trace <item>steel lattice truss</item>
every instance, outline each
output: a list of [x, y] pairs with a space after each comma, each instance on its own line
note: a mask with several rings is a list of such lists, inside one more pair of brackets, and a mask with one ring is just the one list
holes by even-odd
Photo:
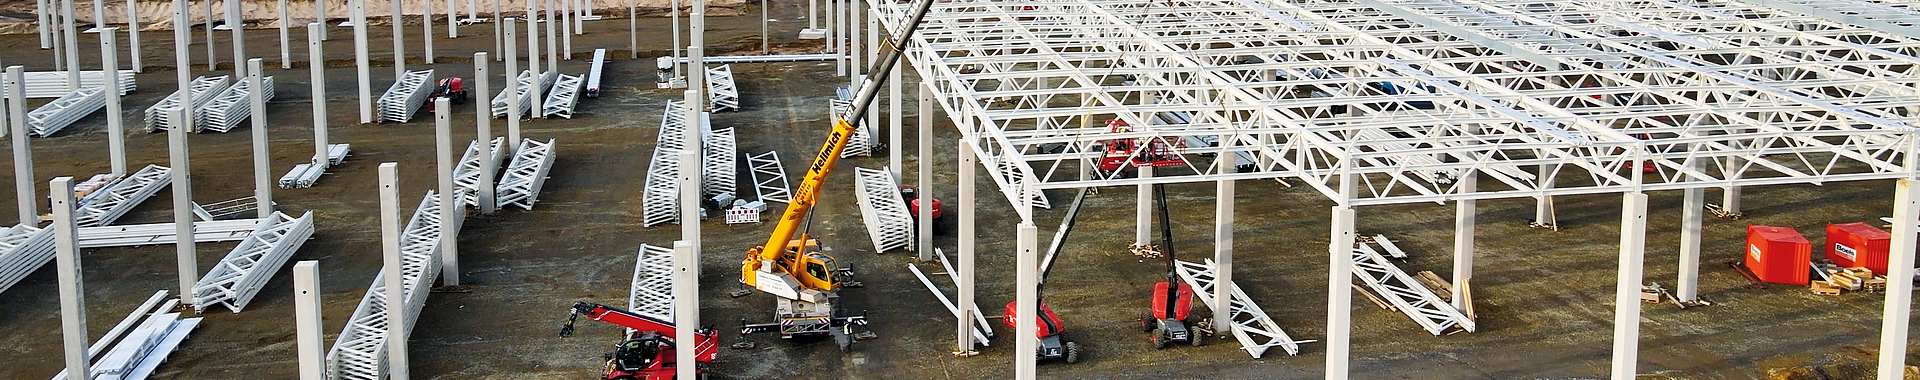
[[[1729, 1], [1603, 0], [1556, 3], [1515, 0], [1187, 0], [1140, 2], [1111, 0], [937, 1], [910, 45], [908, 57], [1009, 201], [1038, 207], [1042, 189], [1259, 178], [1296, 178], [1340, 202], [1359, 205], [1789, 183], [1814, 183], [1903, 177], [1919, 105], [1910, 37], [1811, 17], [1792, 16], [1793, 26], [1707, 10]], [[1148, 175], [1095, 169], [1116, 140], [1169, 145], [1181, 159]], [[872, 2], [885, 25], [898, 30], [909, 7], [906, 0]], [[1471, 172], [1484, 178], [1476, 189], [1467, 191], [1453, 180]], [[1132, 126], [1125, 132], [1110, 132], [1112, 118]]]

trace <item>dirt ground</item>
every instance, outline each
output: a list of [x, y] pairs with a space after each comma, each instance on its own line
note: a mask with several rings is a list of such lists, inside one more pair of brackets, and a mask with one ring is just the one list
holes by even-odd
[[[426, 379], [593, 379], [619, 329], [587, 321], [574, 338], [556, 337], [569, 305], [577, 300], [622, 304], [639, 244], [668, 245], [680, 235], [677, 226], [639, 227], [641, 187], [663, 104], [681, 93], [653, 89], [653, 59], [668, 50], [666, 19], [642, 20], [641, 60], [630, 60], [623, 19], [590, 23], [590, 34], [575, 37], [575, 57], [585, 59], [596, 46], [611, 49], [601, 98], [583, 100], [576, 118], [524, 122], [526, 137], [558, 140], [556, 163], [535, 210], [471, 216], [460, 236], [463, 281], [472, 292], [433, 294], [412, 335], [413, 374]], [[1527, 228], [1531, 200], [1480, 201], [1475, 284], [1479, 332], [1433, 337], [1399, 313], [1381, 310], [1355, 296], [1352, 371], [1359, 378], [1485, 379], [1606, 377], [1608, 368], [1617, 249], [1619, 196], [1559, 197], [1559, 232]], [[1647, 305], [1642, 317], [1640, 367], [1645, 377], [1696, 379], [1870, 379], [1879, 333], [1880, 295], [1816, 296], [1794, 285], [1748, 290], [1742, 277], [1718, 263], [1739, 258], [1745, 224], [1793, 226], [1820, 242], [1824, 224], [1869, 220], [1889, 214], [1890, 181], [1747, 188], [1748, 220], [1708, 220], [1700, 288], [1716, 306], [1681, 310], [1668, 305]], [[771, 226], [703, 224], [702, 321], [724, 331], [723, 344], [753, 340], [753, 350], [723, 349], [714, 369], [719, 378], [1008, 378], [1013, 361], [1009, 328], [976, 358], [954, 358], [953, 319], [904, 267], [915, 254], [871, 252], [845, 172], [830, 182], [811, 229], [867, 286], [843, 292], [851, 310], [866, 310], [878, 337], [843, 355], [830, 342], [732, 334], [738, 323], [770, 320], [771, 298], [760, 293], [733, 299], [739, 257]], [[1047, 288], [1047, 299], [1084, 350], [1081, 364], [1042, 363], [1042, 378], [1321, 378], [1325, 346], [1307, 342], [1300, 357], [1274, 351], [1252, 360], [1227, 339], [1157, 352], [1133, 326], [1150, 284], [1161, 279], [1162, 264], [1139, 262], [1123, 250], [1133, 230], [1133, 189], [1114, 188], [1091, 198]], [[349, 30], [336, 29], [327, 47], [331, 139], [353, 145], [355, 154], [311, 189], [275, 190], [282, 210], [315, 213], [318, 230], [292, 260], [321, 260], [326, 340], [330, 345], [380, 266], [374, 166], [399, 161], [404, 200], [433, 187], [432, 125], [424, 116], [406, 124], [358, 125]], [[1239, 185], [1235, 281], [1297, 340], [1325, 338], [1328, 201], [1315, 192], [1270, 181], [1246, 181]], [[158, 372], [156, 379], [280, 379], [296, 377], [291, 280], [284, 267], [243, 313], [214, 312]], [[744, 110], [713, 115], [715, 126], [737, 128], [741, 153], [779, 152], [791, 173], [815, 149], [827, 125], [827, 96], [843, 82], [829, 62], [734, 65]], [[0, 379], [40, 379], [62, 368], [54, 270], [50, 264], [0, 297]], [[99, 335], [153, 290], [175, 287], [172, 246], [88, 250], [83, 253], [90, 332]], [[1414, 254], [1402, 269], [1450, 274], [1453, 206], [1417, 204], [1359, 209], [1358, 227], [1363, 234], [1385, 233]], [[981, 181], [979, 303], [992, 316], [1012, 297], [1013, 211]], [[283, 70], [270, 57], [268, 74], [278, 76], [278, 97], [268, 106], [275, 176], [310, 155], [310, 89], [306, 69]], [[192, 135], [195, 200], [205, 203], [250, 195], [248, 133]], [[34, 139], [36, 181], [104, 172], [105, 117], [97, 113], [51, 138]], [[1169, 185], [1179, 253], [1195, 260], [1212, 252], [1211, 184]], [[1652, 193], [1646, 279], [1671, 286], [1676, 273], [1680, 193]], [[168, 34], [143, 34], [147, 69], [126, 101], [129, 120], [175, 88]], [[756, 17], [719, 17], [708, 20], [716, 54], [758, 46]], [[439, 75], [470, 75], [470, 53], [493, 46], [486, 34], [437, 41]], [[935, 194], [953, 205], [955, 132], [942, 116], [934, 145]], [[0, 60], [40, 71], [52, 66], [32, 36], [1, 36]], [[164, 136], [133, 133], [127, 142], [134, 165], [166, 164]], [[774, 12], [776, 40], [788, 50], [810, 50], [793, 39], [803, 5], [783, 4]], [[170, 221], [165, 191], [123, 218], [121, 224]], [[275, 56], [275, 32], [256, 30], [246, 39], [253, 55]], [[456, 139], [472, 139], [474, 103], [456, 107]], [[371, 28], [378, 61], [392, 62], [384, 28]], [[203, 271], [233, 245], [201, 244]], [[385, 90], [393, 73], [384, 63], [372, 70], [375, 91]], [[1049, 210], [1035, 221], [1048, 237], [1064, 210]], [[885, 166], [885, 157], [844, 160], [840, 168]], [[907, 167], [917, 165], [915, 134], [905, 135]], [[295, 34], [293, 59], [305, 62], [304, 34]], [[560, 70], [583, 73], [588, 62], [571, 59]], [[952, 234], [936, 237], [937, 244], [952, 250]], [[196, 57], [195, 75], [206, 74], [203, 57]], [[918, 123], [909, 98], [907, 126]], [[0, 215], [11, 215], [12, 202], [0, 202]], [[484, 23], [463, 33], [491, 33]], [[1052, 192], [1057, 205], [1072, 195]]]

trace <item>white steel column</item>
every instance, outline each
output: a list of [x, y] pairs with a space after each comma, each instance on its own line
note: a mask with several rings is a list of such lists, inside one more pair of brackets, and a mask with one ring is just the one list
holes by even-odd
[[[409, 308], [405, 306], [402, 260], [400, 249], [401, 223], [398, 208], [397, 163], [387, 162], [379, 165], [379, 195], [381, 203], [380, 215], [384, 264], [382, 271], [384, 294], [388, 306], [385, 312], [388, 380], [406, 380], [410, 378], [408, 354], [406, 313]], [[432, 274], [421, 274], [423, 281]], [[442, 207], [450, 206], [443, 203]]]
[[1637, 350], [1643, 274], [1647, 195], [1636, 190], [1624, 194], [1620, 243], [1619, 270], [1616, 287], [1612, 365], [1611, 378], [1615, 380], [1632, 380], [1636, 377]]
[[52, 199], [53, 225], [49, 227], [54, 230], [61, 310], [62, 332], [64, 355], [69, 380], [78, 380], [90, 378], [87, 331], [82, 272], [77, 239], [77, 226], [74, 219], [74, 200], [72, 178], [63, 176], [53, 179], [50, 184]]
[[[224, 9], [224, 24], [230, 28], [235, 80], [246, 77], [248, 69], [245, 64], [247, 58], [244, 46], [244, 23], [240, 14], [240, 6], [239, 1], [223, 1]], [[209, 37], [209, 43], [213, 39]]]
[[[457, 244], [457, 237], [462, 218], [458, 213], [464, 212], [464, 207], [459, 203], [463, 197], [458, 197], [455, 191], [454, 182], [455, 159], [452, 152], [452, 143], [450, 118], [452, 113], [450, 99], [444, 97], [435, 99], [434, 104], [435, 110], [438, 192], [440, 199], [440, 254], [442, 273], [442, 279], [447, 286], [458, 286], [460, 277]], [[491, 142], [487, 140], [477, 140], [479, 151], [491, 151]], [[492, 161], [483, 157], [488, 162]]]
[[[520, 117], [517, 111], [520, 106], [519, 96], [515, 96], [518, 92], [519, 85], [517, 78], [519, 74], [518, 65], [516, 26], [517, 20], [510, 18], [503, 18], [500, 22], [505, 24], [505, 39], [510, 42], [505, 45], [505, 79], [506, 86], [504, 90], [507, 94], [508, 110], [507, 124], [509, 147], [515, 145], [520, 139]], [[533, 78], [538, 78], [537, 72]]]
[[[290, 37], [289, 30], [289, 20], [288, 15], [289, 11], [288, 0], [278, 0], [278, 7], [280, 42], [280, 48], [281, 56], [280, 65], [282, 69], [291, 69], [291, 57], [289, 41]], [[323, 5], [316, 1], [316, 7]], [[309, 58], [312, 60], [320, 57]]]
[[65, 58], [66, 68], [68, 72], [67, 87], [68, 91], [76, 91], [80, 89], [80, 69], [77, 32], [74, 18], [74, 0], [59, 0], [62, 14], [62, 25], [64, 37], [64, 47], [63, 54]]
[[139, 20], [137, 4], [138, 0], [127, 0], [127, 27], [129, 35], [130, 57], [130, 65], [132, 70], [136, 73], [143, 73], [143, 68], [141, 54], [139, 34], [141, 27]]
[[[918, 118], [919, 122], [916, 160], [918, 167], [917, 171], [918, 197], [926, 202], [917, 211], [918, 224], [916, 237], [918, 241], [919, 260], [929, 261], [934, 253], [933, 240], [933, 229], [932, 202], [936, 199], [933, 195], [931, 142], [932, 138], [931, 88], [923, 84], [920, 89]], [[896, 115], [895, 121], [899, 121], [898, 115], [899, 107], [895, 107]], [[892, 83], [900, 83], [897, 77], [892, 79]]]
[[[430, 65], [435, 64], [433, 44], [433, 22], [432, 24], [433, 11], [432, 6], [433, 0], [421, 0], [423, 15], [423, 39], [424, 63]], [[448, 23], [452, 23], [451, 19]]]
[[[1552, 224], [1558, 224], [1554, 220], [1552, 205], [1553, 197], [1546, 195], [1536, 197], [1536, 206], [1534, 222], [1537, 226], [1544, 226]], [[1537, 167], [1537, 178], [1539, 178], [1539, 187], [1543, 192], [1552, 188], [1553, 186], [1552, 176], [1554, 172], [1552, 166], [1548, 164], [1542, 164]]]
[[115, 27], [98, 28], [101, 45], [102, 72], [105, 79], [105, 89], [108, 127], [110, 170], [116, 177], [126, 175], [127, 167], [124, 119], [120, 89], [121, 83], [118, 67], [117, 35], [119, 28]]
[[958, 273], [955, 279], [957, 291], [957, 302], [959, 310], [958, 335], [958, 353], [966, 354], [973, 352], [974, 342], [971, 335], [974, 320], [965, 316], [972, 314], [974, 306], [975, 228], [975, 212], [976, 160], [975, 153], [965, 139], [959, 139], [956, 144], [958, 157], [957, 168], [958, 173], [957, 198], [958, 206], [955, 210], [957, 219], [957, 234]]
[[[1037, 335], [1037, 325], [1035, 321], [1038, 308], [1038, 280], [1037, 227], [1029, 220], [1022, 220], [1017, 227], [1016, 303], [1017, 302], [1015, 335], [1016, 347], [1013, 355], [1016, 359], [1016, 379], [1037, 379], [1036, 365], [1039, 339], [1032, 338]], [[967, 319], [967, 314], [961, 314], [960, 319]]]
[[1688, 304], [1698, 301], [1698, 285], [1704, 214], [1704, 188], [1691, 187], [1684, 190], [1684, 197], [1682, 210], [1680, 255], [1677, 284], [1674, 294], [1677, 302]]
[[398, 0], [389, 0], [391, 4], [390, 15], [391, 13], [391, 26], [392, 34], [391, 38], [393, 47], [394, 65], [394, 76], [396, 80], [404, 76], [405, 69], [404, 52], [403, 11], [402, 1]]
[[[1468, 310], [1471, 297], [1468, 291], [1473, 272], [1473, 263], [1475, 250], [1477, 202], [1472, 199], [1456, 200], [1456, 211], [1453, 271], [1451, 279], [1452, 305], [1459, 310]], [[1465, 195], [1477, 190], [1478, 171], [1468, 169], [1457, 181], [1459, 185], [1459, 193]]]
[[[481, 169], [479, 179], [477, 200], [479, 209], [482, 214], [493, 214], [496, 207], [494, 177], [497, 171], [493, 158], [493, 149], [479, 149]], [[476, 93], [483, 97], [491, 93], [489, 83], [490, 79], [488, 57], [487, 52], [476, 52], [474, 56], [474, 76], [476, 80]], [[476, 112], [477, 132], [477, 141], [484, 145], [493, 141], [489, 112]], [[519, 141], [510, 141], [506, 144], [517, 144]]]
[[[1235, 183], [1231, 180], [1221, 180], [1216, 182], [1216, 210], [1214, 268], [1214, 284], [1232, 284], [1233, 255], [1235, 212]], [[1218, 305], [1213, 311], [1213, 330], [1222, 334], [1227, 333], [1232, 326], [1231, 298], [1234, 287], [1230, 286], [1216, 285], [1213, 294], [1200, 296], [1213, 298], [1211, 305]], [[1220, 154], [1219, 165], [1229, 169], [1234, 161], [1230, 154]]]
[[[1135, 247], [1144, 247], [1151, 244], [1150, 232], [1152, 224], [1152, 185], [1148, 184], [1136, 185], [1137, 194]], [[1139, 177], [1143, 179], [1152, 177], [1152, 166], [1140, 166], [1138, 169]]]
[[[692, 242], [677, 240], [674, 244], [674, 271], [673, 282], [675, 342], [685, 342], [686, 347], [692, 347], [692, 342], [696, 341], [700, 318], [699, 307], [698, 250]], [[676, 376], [680, 379], [696, 379], [697, 365], [676, 366]], [[696, 349], [676, 350], [676, 363], [691, 363], [696, 361]], [[682, 172], [698, 172], [691, 167], [682, 166]]]
[[310, 81], [312, 88], [312, 98], [314, 133], [314, 155], [310, 164], [319, 167], [325, 167], [330, 166], [330, 160], [327, 153], [328, 142], [327, 113], [326, 101], [327, 93], [325, 87], [324, 71], [325, 67], [322, 43], [325, 27], [324, 23], [307, 23], [308, 34], [310, 77]]
[[92, 2], [92, 28], [87, 32], [98, 33], [107, 25], [104, 22], [105, 19], [104, 2], [96, 0]]
[[7, 66], [4, 82], [7, 92], [7, 114], [9, 122], [16, 183], [16, 192], [17, 208], [21, 225], [38, 226], [40, 222], [37, 211], [37, 201], [32, 164], [32, 153], [29, 140], [25, 103], [23, 66]]
[[1350, 335], [1351, 331], [1353, 264], [1352, 252], [1355, 240], [1355, 210], [1343, 204], [1331, 208], [1332, 218], [1331, 239], [1328, 249], [1330, 257], [1327, 342], [1326, 379], [1332, 380], [1349, 378]]
[[274, 179], [271, 174], [264, 94], [265, 90], [262, 75], [263, 59], [253, 58], [246, 61], [248, 69], [248, 83], [250, 91], [251, 127], [255, 182], [255, 195], [257, 206], [257, 218], [264, 218], [272, 216], [274, 209], [272, 194]]
[[298, 360], [300, 380], [324, 380], [325, 362], [323, 344], [321, 298], [318, 283], [318, 261], [307, 260], [298, 262], [293, 266], [294, 302], [296, 314], [296, 327]]
[[374, 122], [373, 113], [373, 103], [370, 74], [370, 68], [365, 13], [365, 0], [350, 0], [351, 4], [351, 22], [353, 26], [359, 82], [360, 123], [364, 124]]
[[[191, 123], [188, 118], [192, 113], [186, 108], [174, 108], [170, 110], [175, 120], [185, 121], [168, 129], [171, 187], [175, 237], [194, 236], [191, 193], [189, 150], [187, 136]], [[178, 293], [183, 301], [190, 301], [193, 294], [193, 287], [198, 281], [197, 253], [194, 239], [176, 239], [177, 268], [180, 288]]]

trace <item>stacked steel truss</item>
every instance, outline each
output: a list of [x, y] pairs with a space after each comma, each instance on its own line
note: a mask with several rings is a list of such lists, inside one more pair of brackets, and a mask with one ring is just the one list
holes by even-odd
[[571, 119], [573, 112], [581, 91], [583, 82], [583, 77], [563, 74], [559, 74], [542, 104], [542, 117], [561, 117]]
[[[477, 205], [480, 178], [483, 168], [480, 159], [480, 141], [470, 141], [469, 145], [456, 162], [453, 175], [456, 195], [466, 205]], [[492, 167], [499, 168], [501, 163], [505, 161], [505, 151], [507, 140], [503, 137], [496, 137], [488, 143]]]
[[[874, 139], [869, 131], [870, 125], [864, 122], [857, 126], [853, 135], [849, 138], [841, 155], [842, 158], [860, 156], [871, 156], [874, 149]], [[837, 119], [847, 115], [852, 110], [851, 101], [843, 97], [830, 100], [830, 109], [829, 122], [837, 122]], [[850, 123], [865, 119], [864, 115], [853, 115], [854, 117], [846, 120]]]
[[30, 225], [19, 224], [0, 231], [0, 292], [3, 292], [22, 279], [53, 259], [55, 251], [53, 244], [53, 230]]
[[426, 70], [410, 70], [403, 73], [388, 90], [377, 99], [378, 118], [380, 122], [403, 123], [410, 121], [416, 113], [424, 104], [426, 99], [431, 96], [435, 89], [436, 83], [434, 69]]
[[709, 198], [722, 194], [735, 195], [736, 190], [738, 153], [735, 133], [733, 128], [722, 128], [713, 130], [704, 137], [702, 151], [702, 196]]
[[[679, 212], [679, 176], [680, 164], [677, 154], [685, 148], [685, 135], [688, 131], [686, 120], [686, 112], [681, 102], [669, 101], [665, 108], [656, 141], [656, 145], [650, 160], [643, 190], [643, 227], [649, 227], [665, 223], [678, 222]], [[695, 130], [704, 130], [705, 121], [703, 113], [702, 128]]]
[[673, 249], [642, 244], [638, 252], [630, 289], [628, 309], [638, 314], [666, 321], [674, 321], [674, 299], [672, 275], [673, 271]]
[[757, 199], [764, 202], [772, 202], [791, 203], [790, 185], [779, 157], [774, 150], [760, 155], [750, 155], [746, 158], [750, 169], [749, 173], [750, 179], [755, 185], [755, 190]]
[[74, 122], [105, 107], [106, 103], [106, 93], [103, 88], [98, 86], [79, 89], [28, 112], [26, 116], [29, 133], [34, 136], [47, 137], [70, 125]]
[[307, 212], [297, 219], [282, 213], [276, 213], [262, 220], [258, 226], [193, 287], [193, 301], [196, 312], [204, 313], [214, 305], [223, 306], [236, 313], [243, 309], [265, 284], [314, 232], [311, 212]]
[[[196, 132], [211, 131], [221, 133], [226, 133], [243, 121], [252, 116], [250, 81], [243, 80], [229, 87], [220, 93], [203, 107], [196, 108]], [[264, 100], [271, 101], [275, 94], [275, 84], [273, 76], [261, 78], [264, 90], [261, 94]]]
[[[394, 303], [386, 299], [384, 272], [375, 278], [329, 352], [327, 363], [328, 378], [338, 380], [377, 380], [385, 378], [386, 370], [387, 313], [393, 310]], [[442, 229], [457, 229], [457, 220], [451, 227], [440, 219], [440, 199], [433, 191], [429, 191], [403, 230], [401, 240], [403, 299], [398, 301], [407, 316], [416, 317], [423, 306], [435, 277], [440, 273], [439, 246]], [[404, 330], [411, 331], [413, 319], [408, 319]]]
[[542, 142], [530, 139], [523, 139], [515, 150], [514, 158], [510, 162], [496, 187], [496, 196], [498, 207], [515, 206], [531, 211], [554, 161], [554, 140]]
[[[67, 86], [70, 75], [69, 71], [32, 71], [23, 73], [24, 86], [23, 90], [25, 98], [56, 98], [64, 96], [72, 92]], [[104, 87], [106, 83], [105, 72], [98, 70], [80, 72], [79, 88]], [[120, 86], [120, 95], [136, 90], [134, 70], [119, 70]], [[0, 83], [0, 93], [4, 93], [5, 85]]]
[[740, 102], [738, 90], [735, 84], [734, 77], [731, 71], [730, 64], [724, 64], [719, 66], [706, 69], [708, 93], [711, 112], [736, 111], [740, 110]]
[[1476, 330], [1474, 321], [1393, 264], [1386, 258], [1366, 244], [1359, 244], [1352, 251], [1355, 277], [1399, 311], [1405, 314], [1433, 335], [1440, 336], [1457, 327], [1470, 333]]
[[[189, 101], [186, 106], [190, 111], [200, 109], [222, 92], [230, 85], [229, 77], [224, 75], [212, 77], [203, 76], [194, 79], [189, 85], [190, 94], [185, 96]], [[146, 110], [144, 120], [149, 134], [167, 130], [179, 122], [172, 119], [171, 110], [183, 107], [181, 101], [183, 94], [177, 90]]]
[[914, 220], [891, 173], [883, 168], [878, 170], [859, 167], [855, 167], [856, 195], [863, 219], [876, 253], [883, 252], [898, 248], [912, 249], [911, 244], [914, 240]]
[[1230, 331], [1245, 351], [1255, 358], [1260, 358], [1269, 348], [1280, 347], [1290, 356], [1299, 354], [1298, 342], [1294, 340], [1235, 284], [1229, 283], [1232, 288], [1229, 305], [1216, 305], [1212, 296], [1218, 284], [1214, 263], [1210, 258], [1203, 263], [1176, 261], [1177, 272], [1182, 280], [1192, 286], [1198, 300], [1214, 311], [1214, 319], [1225, 315], [1231, 319]]
[[169, 185], [171, 180], [169, 168], [155, 165], [149, 165], [90, 193], [78, 202], [75, 217], [76, 224], [83, 227], [103, 226], [110, 224], [161, 189]]
[[[535, 82], [534, 75], [529, 71], [522, 71], [516, 78], [517, 84], [516, 91], [511, 95], [519, 98], [518, 108], [510, 111], [516, 117], [526, 114], [532, 105], [532, 90]], [[508, 118], [509, 111], [508, 90], [504, 87], [490, 102], [491, 116], [497, 118]], [[544, 92], [546, 87], [554, 82], [555, 73], [551, 70], [540, 75], [539, 82]]]

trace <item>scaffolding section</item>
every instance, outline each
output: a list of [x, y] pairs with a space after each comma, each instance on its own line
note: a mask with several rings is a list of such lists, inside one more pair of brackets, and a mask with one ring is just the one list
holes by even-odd
[[435, 90], [436, 82], [433, 69], [426, 70], [408, 70], [384, 93], [377, 100], [377, 106], [379, 121], [385, 123], [404, 123], [410, 121], [416, 113]]

